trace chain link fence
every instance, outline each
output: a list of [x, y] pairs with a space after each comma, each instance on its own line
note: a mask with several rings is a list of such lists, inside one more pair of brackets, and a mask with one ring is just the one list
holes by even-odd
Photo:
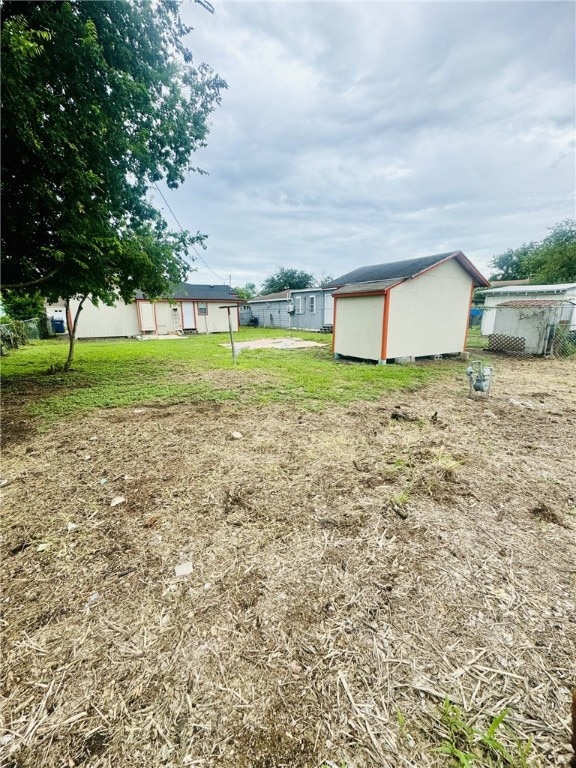
[[17, 349], [31, 340], [40, 340], [42, 337], [40, 324], [40, 320], [36, 318], [25, 320], [16, 320], [7, 322], [0, 324], [0, 351], [7, 349]]
[[475, 307], [471, 313], [468, 342], [470, 347], [481, 348], [486, 351], [511, 355], [522, 356], [569, 357], [576, 354], [576, 303], [546, 300], [510, 300], [491, 307]]

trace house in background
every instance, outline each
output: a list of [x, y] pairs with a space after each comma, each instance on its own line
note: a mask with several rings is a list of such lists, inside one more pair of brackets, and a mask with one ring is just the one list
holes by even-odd
[[[231, 313], [232, 329], [237, 331], [239, 323], [238, 306], [244, 302], [226, 285], [211, 286], [180, 283], [169, 296], [152, 301], [138, 291], [133, 302], [126, 303], [121, 300], [111, 307], [102, 304], [94, 305], [89, 299], [84, 302], [77, 329], [77, 338], [133, 337], [143, 335], [168, 335], [172, 334], [225, 332], [229, 330], [227, 306], [233, 306]], [[47, 306], [48, 317], [63, 316], [64, 301]], [[66, 318], [66, 326], [70, 327], [79, 302], [71, 300], [71, 317]]]
[[289, 329], [291, 325], [292, 304], [289, 290], [284, 291], [258, 296], [248, 300], [247, 303], [251, 312], [249, 320], [247, 324], [252, 320], [253, 324], [264, 327]]
[[318, 331], [322, 330], [331, 331], [333, 326], [333, 319], [334, 301], [332, 296], [334, 288], [317, 287], [304, 289], [294, 289], [290, 290], [292, 300], [291, 327], [295, 329]]
[[330, 284], [334, 291], [334, 333], [333, 350], [336, 357], [348, 357], [376, 361], [382, 364], [393, 360], [461, 353], [465, 349], [469, 314], [474, 289], [480, 286], [489, 287], [488, 282], [460, 250], [421, 258], [361, 267], [334, 280]]
[[246, 303], [247, 310], [241, 308], [241, 325], [247, 325], [251, 324], [265, 327], [316, 331], [325, 330], [332, 330], [333, 320], [333, 288], [325, 288], [317, 287], [304, 289], [288, 289], [281, 292], [254, 297]]
[[[485, 300], [481, 328], [481, 334], [487, 336], [494, 333], [496, 315], [494, 308], [506, 302], [515, 301], [550, 301], [564, 303], [576, 298], [576, 283], [566, 283], [562, 284], [536, 285], [511, 285], [490, 289], [482, 292]], [[570, 322], [571, 329], [576, 329], [576, 306]]]
[[493, 351], [537, 355], [564, 355], [568, 345], [576, 346], [576, 296], [569, 301], [562, 301], [551, 299], [516, 299], [504, 301], [493, 307], [492, 314], [493, 329], [489, 337], [489, 350]]

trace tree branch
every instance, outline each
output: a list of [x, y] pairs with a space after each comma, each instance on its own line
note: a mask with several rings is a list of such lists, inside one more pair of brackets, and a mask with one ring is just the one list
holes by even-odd
[[47, 281], [61, 270], [63, 265], [60, 265], [46, 275], [40, 278], [31, 281], [19, 283], [12, 284], [8, 284], [2, 283], [2, 289], [16, 289], [25, 288], [40, 284]]

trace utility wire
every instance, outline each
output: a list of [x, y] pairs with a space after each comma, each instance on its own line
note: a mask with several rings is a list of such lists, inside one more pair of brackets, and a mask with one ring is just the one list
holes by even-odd
[[[182, 232], [184, 233], [185, 231], [172, 209], [166, 198], [156, 183], [154, 181], [154, 186], [162, 198], [168, 209]], [[225, 280], [211, 269], [192, 242], [191, 246], [198, 257], [208, 270], [220, 280], [221, 280], [223, 284], [227, 284]]]

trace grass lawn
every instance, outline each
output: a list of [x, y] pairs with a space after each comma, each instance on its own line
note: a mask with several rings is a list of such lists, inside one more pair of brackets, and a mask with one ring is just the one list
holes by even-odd
[[475, 350], [479, 349], [482, 350], [488, 347], [488, 337], [481, 334], [481, 330], [480, 326], [474, 326], [468, 329], [467, 344], [467, 348], [471, 350]]
[[2, 359], [2, 374], [5, 396], [23, 398], [27, 414], [48, 421], [105, 407], [128, 407], [146, 404], [212, 401], [233, 401], [243, 404], [287, 403], [303, 409], [318, 410], [333, 402], [347, 403], [357, 400], [374, 401], [386, 392], [396, 390], [414, 390], [439, 377], [462, 371], [462, 363], [456, 360], [424, 361], [411, 366], [354, 364], [332, 360], [331, 336], [267, 329], [242, 329], [234, 335], [237, 342], [270, 337], [291, 336], [324, 343], [323, 347], [279, 351], [272, 349], [242, 351], [234, 366], [229, 348], [223, 346], [228, 340], [228, 334], [197, 335], [175, 340], [106, 340], [78, 342], [73, 369], [69, 374], [47, 373], [65, 359], [67, 342], [61, 339], [32, 343]]

